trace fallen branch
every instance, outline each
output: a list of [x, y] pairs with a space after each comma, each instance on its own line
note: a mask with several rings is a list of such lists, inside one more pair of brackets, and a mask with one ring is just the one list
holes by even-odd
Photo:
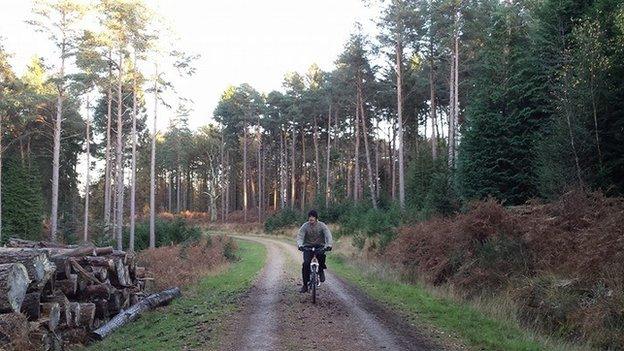
[[107, 323], [90, 334], [91, 338], [95, 340], [101, 340], [111, 334], [116, 330], [130, 322], [134, 321], [139, 317], [141, 313], [159, 306], [165, 305], [175, 298], [181, 296], [180, 288], [176, 287], [149, 296], [140, 302], [132, 306], [126, 310], [122, 311]]
[[69, 261], [74, 270], [78, 272], [84, 279], [89, 281], [95, 284], [103, 284], [89, 272], [84, 269], [74, 258], [69, 258]]

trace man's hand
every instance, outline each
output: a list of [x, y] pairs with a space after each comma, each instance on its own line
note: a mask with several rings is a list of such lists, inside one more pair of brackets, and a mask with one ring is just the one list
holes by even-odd
[[303, 246], [299, 246], [298, 249], [300, 251], [304, 251], [304, 250]]
[[326, 246], [324, 250], [327, 251], [332, 251], [332, 247], [330, 246]]

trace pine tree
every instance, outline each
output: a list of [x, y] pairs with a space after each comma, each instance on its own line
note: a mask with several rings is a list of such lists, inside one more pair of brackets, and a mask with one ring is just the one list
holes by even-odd
[[2, 218], [5, 235], [7, 237], [16, 237], [34, 240], [40, 240], [43, 229], [42, 225], [43, 211], [43, 196], [37, 167], [33, 167], [23, 163], [17, 157], [12, 157], [5, 160], [3, 165], [4, 169], [2, 181], [3, 196], [2, 197], [2, 208], [4, 215]]
[[536, 148], [535, 144], [542, 114], [542, 105], [539, 81], [533, 73], [536, 62], [526, 49], [529, 45], [527, 33], [528, 23], [521, 4], [500, 4], [494, 8], [482, 48], [478, 51], [473, 75], [469, 84], [472, 88], [469, 98], [470, 103], [467, 107], [459, 160], [460, 178], [463, 196], [469, 199], [493, 196], [510, 204], [518, 204], [537, 194], [536, 189]]

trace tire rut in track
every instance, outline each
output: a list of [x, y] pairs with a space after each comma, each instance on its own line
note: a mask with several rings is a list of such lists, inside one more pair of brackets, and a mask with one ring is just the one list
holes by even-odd
[[243, 238], [264, 244], [267, 249], [267, 260], [264, 268], [257, 281], [241, 304], [241, 313], [233, 317], [226, 329], [226, 335], [225, 340], [220, 350], [277, 350], [280, 323], [277, 314], [277, 308], [282, 287], [284, 271], [284, 258], [277, 245], [263, 240], [257, 240], [249, 238]]
[[[316, 309], [318, 313], [327, 314], [339, 320], [341, 316], [347, 316], [347, 322], [341, 321], [337, 323], [328, 318], [326, 335], [331, 339], [331, 333], [338, 340], [343, 350], [437, 350], [441, 348], [432, 348], [427, 341], [406, 323], [394, 324], [386, 324], [390, 319], [397, 320], [391, 313], [381, 308], [371, 309], [372, 300], [364, 298], [363, 294], [356, 289], [348, 287], [347, 284], [330, 272], [326, 271], [327, 282], [321, 286], [317, 306], [312, 305], [308, 293], [304, 298], [307, 305], [311, 308]], [[279, 244], [295, 262], [302, 262], [299, 252], [293, 246], [279, 241]], [[370, 313], [373, 309], [377, 313]], [[332, 315], [333, 310], [338, 312]], [[349, 329], [347, 332], [340, 329]]]

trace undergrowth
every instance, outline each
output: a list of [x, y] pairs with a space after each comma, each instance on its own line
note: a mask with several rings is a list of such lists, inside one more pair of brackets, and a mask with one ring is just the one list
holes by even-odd
[[579, 342], [589, 342], [595, 347], [606, 350], [624, 350], [624, 278], [621, 273], [624, 269], [624, 231], [621, 224], [624, 220], [624, 199], [605, 198], [601, 193], [569, 192], [558, 201], [550, 204], [533, 204], [506, 209], [494, 200], [474, 203], [467, 212], [452, 217], [438, 218], [397, 229], [399, 234], [383, 253], [382, 257], [402, 272], [409, 281], [423, 280], [432, 285], [452, 287], [459, 295], [468, 300], [509, 294], [517, 308], [519, 322], [529, 328], [536, 328], [548, 334]]
[[91, 345], [87, 350], [117, 351], [134, 350], [139, 351], [146, 350], [194, 350], [201, 349], [218, 350], [218, 342], [226, 316], [237, 310], [239, 297], [250, 288], [257, 274], [265, 263], [266, 251], [263, 245], [244, 241], [239, 241], [237, 255], [241, 259], [229, 265], [227, 270], [222, 271], [217, 275], [210, 275], [204, 276], [197, 282], [189, 286], [183, 293], [182, 297], [174, 300], [170, 306], [145, 313], [140, 319], [123, 328], [105, 340]]
[[206, 236], [196, 241], [183, 244], [159, 247], [142, 251], [138, 254], [139, 263], [147, 268], [155, 278], [155, 287], [160, 290], [176, 286], [185, 287], [195, 283], [216, 268], [228, 262], [238, 259], [236, 242], [227, 236]]

